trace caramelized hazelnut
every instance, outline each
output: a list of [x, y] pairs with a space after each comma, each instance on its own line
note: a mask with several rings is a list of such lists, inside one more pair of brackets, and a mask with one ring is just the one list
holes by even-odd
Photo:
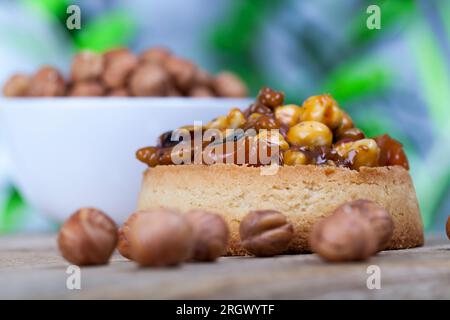
[[332, 142], [332, 133], [330, 129], [324, 124], [320, 122], [314, 121], [305, 121], [301, 122], [290, 128], [287, 134], [287, 138], [288, 142], [292, 145], [299, 146], [330, 146]]
[[168, 91], [169, 83], [169, 75], [163, 68], [158, 65], [154, 64], [144, 64], [135, 68], [130, 77], [129, 83], [129, 87], [130, 93], [134, 96], [163, 96], [167, 95]]
[[129, 247], [129, 254], [132, 260], [143, 266], [167, 266], [176, 265], [191, 258], [194, 247], [194, 241], [193, 230], [186, 218], [174, 211], [166, 209], [157, 209], [138, 212], [129, 223], [128, 239]]
[[377, 251], [384, 250], [387, 246], [392, 237], [393, 233], [394, 225], [391, 215], [385, 209], [374, 202], [367, 200], [363, 199], [359, 199], [359, 200], [348, 202], [342, 205], [335, 210], [335, 213], [341, 213], [361, 215], [363, 217], [369, 220], [370, 225], [372, 226], [378, 239], [377, 244]]
[[376, 142], [380, 149], [379, 166], [391, 166], [398, 165], [402, 166], [409, 171], [409, 163], [406, 155], [404, 151], [401, 143], [394, 139], [389, 136], [390, 135], [385, 134], [374, 138]]
[[304, 165], [308, 163], [308, 160], [306, 156], [303, 152], [289, 149], [284, 152], [284, 155], [283, 160], [285, 165]]
[[251, 114], [254, 116], [250, 116], [244, 127], [244, 131], [252, 128], [256, 130], [257, 131], [265, 129], [265, 130], [278, 129], [281, 127], [279, 125], [273, 117], [266, 115], [261, 115]]
[[301, 121], [317, 121], [322, 123], [328, 126], [332, 130], [336, 129], [341, 124], [343, 117], [343, 111], [339, 107], [337, 103], [331, 96], [327, 94], [322, 94], [324, 95], [312, 96], [305, 100], [303, 104], [303, 108], [301, 117]]
[[229, 112], [227, 116], [228, 128], [233, 129], [240, 128], [246, 123], [246, 119], [244, 115], [241, 111], [241, 110], [237, 108], [232, 108]]
[[349, 213], [345, 211], [339, 211], [334, 213], [330, 216], [321, 220], [314, 225], [310, 235], [309, 243], [312, 250], [325, 260], [334, 262], [338, 262], [360, 260], [365, 260], [377, 252], [378, 240], [376, 233], [369, 220], [360, 215]]
[[364, 134], [360, 129], [356, 128], [349, 128], [347, 129], [341, 130], [337, 132], [336, 136], [335, 136], [337, 141], [342, 142], [347, 142], [360, 140], [365, 138]]
[[94, 80], [99, 78], [103, 72], [104, 64], [104, 57], [101, 55], [93, 52], [87, 51], [82, 51], [75, 56], [72, 63], [71, 70], [71, 77], [72, 81], [76, 82], [90, 80]]
[[257, 101], [258, 101], [264, 105], [272, 109], [274, 109], [282, 105], [284, 101], [284, 93], [280, 91], [276, 91], [270, 88], [266, 87], [263, 87], [259, 92], [257, 96]]
[[30, 79], [27, 75], [20, 74], [16, 74], [7, 80], [3, 87], [3, 95], [6, 97], [22, 97], [26, 96], [28, 91]]
[[342, 112], [342, 119], [340, 124], [336, 130], [336, 134], [339, 135], [341, 132], [354, 127], [354, 124], [352, 119], [345, 111], [341, 110]]
[[156, 64], [163, 65], [167, 59], [171, 56], [171, 51], [166, 48], [159, 47], [156, 47], [149, 49], [141, 53], [139, 57], [139, 61], [145, 63], [152, 63]]
[[175, 84], [177, 89], [184, 93], [188, 93], [190, 89], [194, 83], [194, 78], [196, 74], [196, 66], [192, 62], [172, 56], [165, 61], [165, 67], [172, 79]]
[[159, 163], [159, 156], [160, 156], [157, 148], [151, 147], [146, 147], [140, 149], [136, 151], [136, 158], [140, 161], [146, 164], [150, 167], [154, 167], [158, 165]]
[[272, 117], [273, 117], [273, 110], [268, 107], [264, 105], [259, 102], [256, 102], [252, 104], [243, 112], [246, 118], [247, 118], [256, 113], [256, 114], [265, 115]]
[[212, 84], [214, 90], [218, 96], [225, 97], [233, 97], [237, 98], [242, 97], [246, 97], [248, 93], [248, 90], [244, 82], [233, 73], [228, 71], [224, 71], [220, 73], [213, 79]]
[[376, 142], [372, 139], [364, 139], [356, 141], [344, 143], [336, 145], [335, 148], [337, 152], [341, 157], [348, 158], [352, 163], [352, 168], [357, 169], [364, 166], [369, 167], [373, 167], [378, 166], [378, 161], [380, 150]]
[[216, 129], [223, 130], [228, 128], [228, 120], [227, 116], [219, 116], [208, 123], [204, 126], [208, 129]]
[[58, 70], [54, 68], [49, 66], [45, 66], [32, 76], [29, 83], [28, 92], [28, 96], [39, 97], [64, 96], [66, 89], [66, 85], [64, 80]]
[[102, 80], [107, 88], [115, 88], [124, 87], [127, 81], [129, 76], [138, 64], [138, 60], [130, 51], [122, 49], [116, 49], [105, 54], [105, 65], [104, 70], [102, 76]]
[[68, 261], [77, 265], [96, 265], [108, 263], [111, 256], [116, 247], [118, 236], [117, 228], [114, 222], [106, 214], [99, 210], [92, 208], [83, 208], [74, 213], [64, 224], [61, 228], [58, 235], [58, 247], [63, 257]]
[[279, 123], [288, 127], [292, 127], [293, 126], [299, 122], [302, 110], [299, 106], [291, 104], [290, 105], [286, 105], [278, 107], [275, 110], [275, 118]]
[[193, 229], [194, 239], [194, 247], [192, 259], [198, 261], [213, 261], [225, 253], [227, 248], [229, 236], [229, 230], [227, 225], [221, 216], [204, 210], [192, 210], [185, 215], [188, 221], [190, 222]]
[[246, 215], [240, 224], [240, 229], [239, 229], [242, 246], [251, 253], [256, 256], [271, 256], [283, 253], [287, 250], [288, 246], [294, 235], [294, 230], [292, 224], [288, 222], [286, 216], [279, 212], [274, 210], [262, 210], [258, 211], [253, 211]]
[[68, 93], [69, 96], [100, 96], [104, 95], [105, 89], [99, 82], [95, 81], [82, 81], [84, 82], [79, 82], [75, 83]]
[[256, 135], [256, 139], [261, 140], [267, 144], [272, 146], [274, 145], [278, 145], [280, 150], [285, 150], [289, 149], [289, 145], [284, 138], [279, 132], [280, 131], [275, 131], [278, 133], [274, 134], [273, 134], [271, 130], [262, 130]]

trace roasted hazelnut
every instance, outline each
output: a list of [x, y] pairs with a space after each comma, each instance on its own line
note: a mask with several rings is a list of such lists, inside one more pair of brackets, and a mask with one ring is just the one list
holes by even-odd
[[289, 145], [284, 138], [279, 132], [274, 130], [277, 134], [273, 134], [271, 130], [261, 130], [256, 136], [255, 138], [262, 141], [271, 146], [276, 145], [280, 148], [279, 149], [284, 151], [288, 149], [289, 149]]
[[159, 163], [159, 156], [160, 156], [157, 148], [151, 147], [145, 147], [136, 151], [136, 158], [140, 161], [146, 164], [150, 167], [154, 167], [158, 165]]
[[166, 48], [159, 47], [155, 47], [145, 51], [140, 54], [139, 59], [140, 62], [148, 63], [152, 63], [156, 64], [163, 65], [167, 59], [171, 56], [171, 51]]
[[324, 95], [312, 96], [305, 100], [303, 104], [303, 108], [301, 116], [301, 121], [317, 121], [322, 123], [328, 126], [332, 130], [336, 129], [341, 124], [343, 117], [343, 111], [339, 107], [337, 103], [331, 96], [327, 94], [322, 94]]
[[32, 76], [29, 83], [28, 92], [28, 96], [39, 97], [64, 96], [66, 89], [66, 85], [64, 80], [58, 70], [54, 68], [49, 66], [45, 66]]
[[29, 76], [22, 74], [15, 74], [10, 78], [6, 81], [3, 87], [3, 95], [6, 97], [21, 97], [26, 96], [28, 91], [30, 79]]
[[409, 171], [409, 163], [406, 155], [403, 148], [402, 144], [398, 141], [390, 137], [390, 136], [386, 134], [373, 138], [376, 142], [380, 149], [379, 164], [381, 166], [391, 166], [398, 165], [402, 166]]
[[203, 69], [199, 68], [197, 68], [196, 71], [194, 78], [194, 82], [195, 86], [204, 87], [211, 89], [213, 78], [213, 77], [210, 73]]
[[175, 211], [167, 209], [155, 209], [138, 212], [129, 222], [129, 228], [127, 236], [129, 247], [129, 255], [133, 261], [137, 262], [140, 266], [170, 266], [179, 264], [191, 258], [194, 247], [194, 236], [192, 227], [185, 217]]
[[292, 224], [288, 222], [286, 216], [279, 212], [274, 210], [262, 210], [258, 211], [253, 211], [246, 215], [242, 221], [241, 221], [239, 230], [242, 246], [252, 254], [256, 256], [271, 256], [283, 253], [287, 250], [288, 246], [294, 235], [294, 230]]
[[189, 96], [196, 97], [213, 97], [214, 95], [213, 91], [208, 87], [204, 86], [196, 86], [192, 88], [191, 88], [188, 94]]
[[340, 213], [353, 214], [360, 215], [369, 220], [370, 224], [373, 228], [378, 239], [377, 252], [385, 249], [389, 243], [393, 234], [394, 224], [391, 215], [387, 211], [387, 210], [375, 203], [375, 202], [363, 199], [357, 200], [345, 203], [336, 209], [334, 213]]
[[128, 237], [129, 239], [129, 230], [130, 230], [129, 226], [131, 221], [136, 217], [138, 213], [132, 213], [134, 214], [130, 215], [123, 225], [118, 229], [118, 243], [117, 248], [120, 254], [124, 257], [131, 260], [131, 258], [130, 247]]
[[271, 109], [268, 107], [259, 102], [256, 102], [252, 104], [243, 112], [246, 118], [247, 118], [256, 113], [256, 114], [265, 115], [272, 117], [274, 116], [273, 113], [272, 109]]
[[116, 97], [123, 97], [130, 96], [130, 94], [127, 88], [115, 88], [108, 91], [107, 96]]
[[345, 111], [341, 110], [342, 112], [342, 117], [341, 122], [335, 132], [336, 132], [337, 135], [341, 134], [341, 132], [354, 127], [354, 124], [352, 119]]
[[284, 101], [284, 93], [280, 91], [276, 91], [270, 88], [266, 87], [263, 87], [259, 92], [257, 96], [257, 101], [258, 101], [264, 105], [272, 109], [274, 109], [282, 105]]
[[185, 214], [186, 218], [190, 222], [193, 229], [194, 241], [194, 247], [192, 259], [198, 261], [213, 261], [225, 253], [227, 248], [229, 237], [229, 230], [227, 225], [221, 216], [204, 210], [192, 210]]
[[69, 91], [68, 94], [70, 96], [100, 96], [104, 95], [105, 91], [105, 89], [102, 84], [96, 81], [87, 81], [79, 82], [75, 83]]
[[351, 161], [353, 169], [358, 169], [364, 166], [369, 167], [373, 167], [378, 166], [378, 162], [380, 150], [376, 142], [372, 139], [363, 139], [357, 141], [344, 143], [335, 145], [335, 149], [340, 156], [348, 159]]
[[264, 129], [267, 130], [275, 129], [279, 129], [280, 127], [276, 120], [272, 117], [267, 115], [253, 114], [252, 114], [247, 121], [244, 126], [244, 130], [253, 129], [257, 131]]
[[127, 81], [129, 76], [138, 64], [138, 60], [130, 51], [122, 49], [116, 49], [105, 54], [105, 65], [103, 73], [101, 78], [105, 85], [109, 88], [116, 88], [123, 87]]
[[100, 210], [92, 208], [84, 208], [77, 211], [64, 223], [59, 232], [58, 237], [58, 246], [61, 253], [64, 258], [71, 263], [78, 265], [94, 265], [107, 264], [112, 254], [116, 247], [118, 236], [117, 228], [113, 220]]
[[450, 239], [450, 215], [447, 220], [446, 227], [446, 232], [449, 239]]
[[99, 78], [103, 72], [104, 64], [104, 59], [103, 55], [88, 51], [82, 51], [75, 56], [72, 63], [71, 70], [71, 77], [72, 81], [76, 82], [90, 80], [94, 80]]
[[341, 130], [337, 133], [336, 133], [335, 137], [338, 142], [347, 142], [360, 140], [365, 138], [364, 134], [360, 129], [356, 128], [348, 128], [350, 129]]
[[334, 213], [328, 217], [321, 220], [314, 225], [311, 232], [309, 242], [310, 248], [322, 258], [327, 261], [336, 262], [364, 260], [376, 253], [378, 245], [378, 239], [375, 230], [368, 219], [360, 215], [339, 211], [341, 212]]
[[303, 165], [308, 163], [308, 160], [306, 156], [303, 152], [295, 150], [289, 149], [284, 152], [283, 161], [284, 165]]
[[158, 65], [154, 64], [146, 64], [137, 67], [133, 72], [130, 78], [129, 83], [129, 87], [130, 93], [134, 96], [166, 96], [168, 92], [169, 84], [169, 75], [163, 68]]
[[229, 112], [227, 116], [228, 128], [233, 129], [240, 128], [246, 123], [246, 119], [244, 115], [241, 111], [241, 110], [237, 108], [232, 108]]
[[282, 106], [276, 108], [274, 113], [275, 115], [275, 119], [281, 124], [288, 127], [292, 127], [293, 126], [299, 122], [302, 109], [299, 106], [291, 104], [290, 105], [286, 105]]
[[212, 120], [205, 125], [206, 128], [209, 129], [216, 129], [223, 130], [228, 128], [228, 120], [227, 116], [218, 116], [218, 117]]
[[299, 146], [330, 146], [332, 142], [332, 133], [330, 129], [324, 124], [320, 122], [314, 121], [305, 121], [297, 124], [292, 127], [288, 130], [287, 137], [288, 142], [292, 145]]
[[196, 66], [190, 61], [172, 56], [165, 61], [165, 68], [175, 84], [176, 88], [184, 94], [188, 93], [190, 89], [194, 84], [194, 78], [196, 74]]
[[237, 77], [234, 73], [227, 71], [223, 71], [214, 77], [212, 84], [214, 90], [217, 95], [223, 97], [232, 97], [237, 98], [242, 97], [246, 97], [248, 93], [247, 87], [241, 79]]

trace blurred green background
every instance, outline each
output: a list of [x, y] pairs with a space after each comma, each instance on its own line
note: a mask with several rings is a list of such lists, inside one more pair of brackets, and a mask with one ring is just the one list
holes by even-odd
[[[417, 191], [424, 222], [428, 231], [442, 232], [450, 208], [450, 0], [387, 0], [383, 1], [333, 0], [304, 1], [298, 0], [220, 0], [216, 1], [194, 0], [188, 2], [181, 0], [94, 0], [1, 0], [0, 5], [0, 83], [16, 71], [31, 72], [45, 63], [54, 65], [67, 72], [72, 55], [83, 48], [100, 51], [119, 46], [127, 46], [136, 52], [155, 45], [162, 45], [212, 71], [231, 69], [248, 82], [253, 96], [263, 84], [286, 91], [288, 101], [299, 104], [308, 96], [326, 92], [333, 94], [343, 108], [347, 110], [369, 137], [387, 132], [404, 144], [411, 163], [411, 171]], [[9, 179], [6, 158], [1, 156], [1, 131], [0, 127], [0, 233], [50, 229], [55, 227], [28, 207]], [[82, 13], [82, 29], [69, 31], [66, 27], [67, 8], [71, 4], [79, 5]], [[366, 9], [372, 3], [381, 7], [381, 30], [369, 30], [366, 25]]]

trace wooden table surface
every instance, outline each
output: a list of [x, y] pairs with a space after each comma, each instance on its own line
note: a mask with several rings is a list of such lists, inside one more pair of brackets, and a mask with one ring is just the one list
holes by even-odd
[[[0, 299], [83, 299], [100, 298], [115, 299], [119, 298], [132, 299], [335, 299], [381, 299], [450, 298], [450, 241], [443, 239], [428, 240], [425, 247], [407, 250], [383, 252], [365, 262], [331, 264], [322, 262], [315, 254], [273, 257], [271, 258], [230, 257], [221, 259], [215, 263], [191, 263], [178, 267], [162, 269], [144, 269], [139, 267], [115, 254], [109, 266], [81, 268], [81, 290], [68, 290], [66, 286], [68, 264], [61, 258], [56, 249], [55, 235], [42, 235], [38, 236], [0, 236]], [[366, 282], [369, 275], [366, 268], [371, 265], [379, 266], [381, 273], [381, 289], [368, 290]]]

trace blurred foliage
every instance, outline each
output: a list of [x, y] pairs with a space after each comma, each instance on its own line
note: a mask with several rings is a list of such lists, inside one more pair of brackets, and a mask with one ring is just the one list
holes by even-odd
[[0, 208], [0, 212], [4, 212], [0, 216], [0, 233], [6, 233], [14, 231], [18, 225], [20, 225], [23, 220], [25, 216], [24, 212], [26, 207], [26, 205], [19, 193], [15, 188], [11, 187], [7, 192], [7, 200], [4, 205], [4, 208]]

